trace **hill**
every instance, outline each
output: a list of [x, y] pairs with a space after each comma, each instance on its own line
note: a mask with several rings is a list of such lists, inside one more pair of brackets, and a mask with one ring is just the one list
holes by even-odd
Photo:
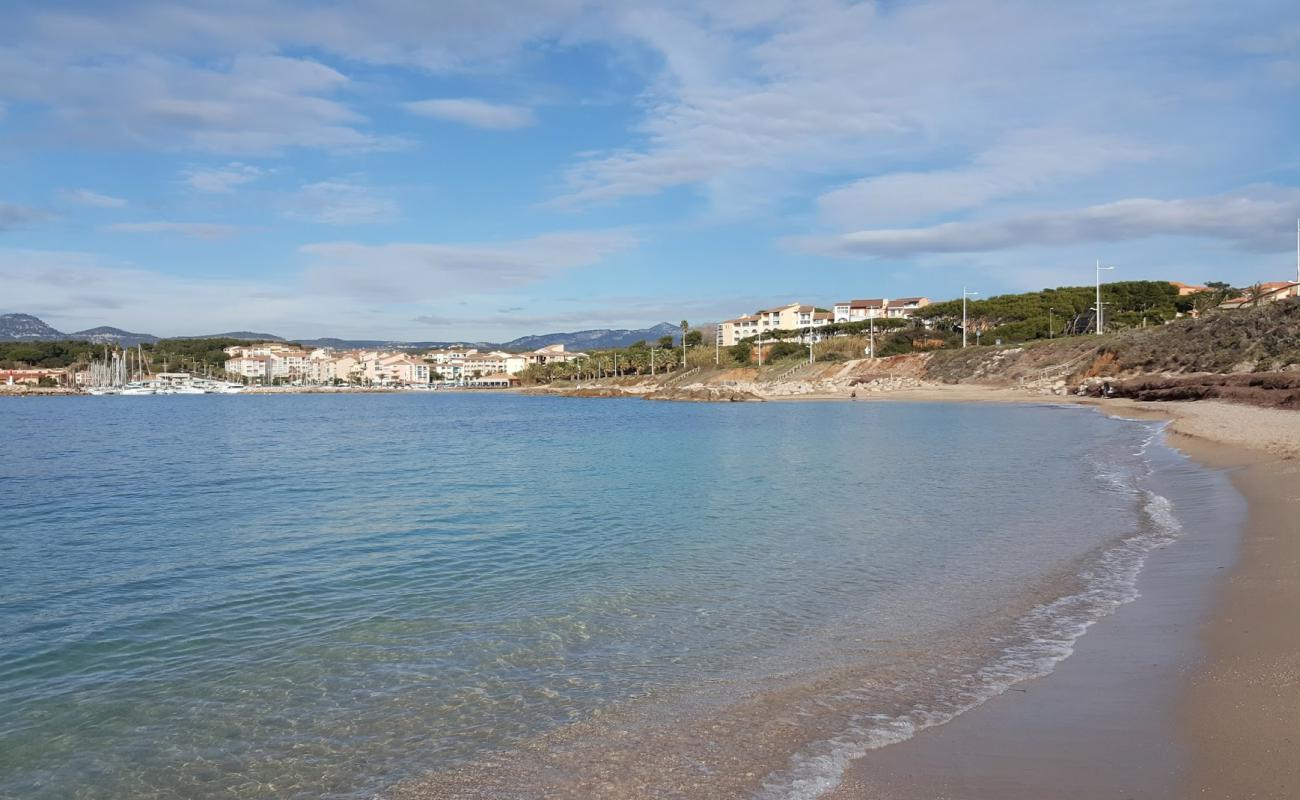
[[645, 329], [595, 329], [572, 332], [564, 332], [520, 337], [496, 346], [504, 350], [533, 350], [550, 344], [563, 344], [568, 350], [593, 350], [622, 348], [642, 340], [650, 342], [669, 335], [680, 338], [680, 328], [665, 322]]
[[490, 343], [478, 342], [419, 341], [413, 342], [386, 340], [352, 340], [329, 337], [312, 339], [299, 339], [293, 340], [304, 346], [313, 348], [320, 347], [338, 350], [361, 349], [388, 349], [425, 350], [459, 345], [478, 348], [491, 348], [497, 346]]
[[969, 381], [1006, 384], [1052, 380], [1073, 383], [1091, 377], [1119, 378], [1158, 375], [1263, 373], [1300, 370], [1300, 300], [1287, 300], [1247, 309], [1211, 312], [1198, 319], [1185, 318], [1145, 329], [1135, 328], [1099, 336], [1088, 335], [1031, 343], [1021, 346], [977, 347], [937, 350], [927, 355], [926, 378], [948, 382]]
[[106, 326], [93, 328], [68, 334], [65, 338], [88, 341], [97, 344], [119, 345], [125, 347], [132, 347], [142, 343], [151, 344], [160, 341], [159, 337], [150, 334], [134, 333], [117, 328]]
[[[978, 330], [985, 341], [1020, 342], [1088, 332], [1095, 324], [1094, 310], [1097, 289], [1091, 286], [1073, 286], [1025, 293], [1001, 295], [968, 301], [967, 310], [971, 334]], [[1181, 297], [1173, 285], [1164, 281], [1122, 281], [1102, 285], [1101, 292], [1107, 329], [1157, 324], [1197, 308], [1212, 307], [1222, 300], [1221, 293], [1213, 292]], [[935, 330], [960, 332], [963, 302], [959, 299], [932, 304], [919, 310], [915, 316], [930, 323]]]
[[195, 339], [226, 339], [246, 341], [286, 341], [284, 338], [273, 334], [244, 331], [236, 331], [234, 332], [229, 332], [206, 335], [199, 335], [176, 337], [170, 338]]
[[52, 341], [68, 339], [67, 335], [50, 326], [35, 316], [19, 313], [0, 315], [0, 341]]

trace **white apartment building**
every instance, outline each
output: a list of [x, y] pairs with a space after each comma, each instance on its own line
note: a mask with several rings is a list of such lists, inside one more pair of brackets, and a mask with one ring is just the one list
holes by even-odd
[[243, 379], [261, 381], [270, 380], [270, 357], [265, 355], [239, 355], [227, 360], [224, 365], [225, 372], [229, 375]]
[[906, 297], [891, 300], [887, 298], [851, 300], [834, 304], [834, 322], [858, 322], [876, 318], [910, 318], [919, 309], [930, 304], [930, 299], [923, 297]]
[[428, 363], [404, 353], [377, 354], [362, 362], [363, 376], [367, 383], [381, 386], [402, 385], [421, 385], [430, 383], [431, 370]]
[[588, 356], [581, 352], [567, 352], [564, 344], [551, 344], [523, 355], [527, 365], [555, 363], [568, 363]]
[[923, 297], [908, 297], [889, 300], [886, 309], [887, 318], [911, 318], [917, 310], [931, 304], [930, 299]]
[[836, 303], [833, 307], [834, 321], [839, 322], [855, 322], [884, 317], [887, 300], [880, 297], [880, 299], [860, 299]]
[[271, 379], [280, 378], [290, 380], [303, 380], [307, 374], [310, 356], [309, 351], [284, 349], [269, 355], [270, 375]]

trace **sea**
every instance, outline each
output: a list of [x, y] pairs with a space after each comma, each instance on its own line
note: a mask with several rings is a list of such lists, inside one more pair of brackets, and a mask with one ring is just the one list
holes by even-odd
[[[836, 784], [850, 760], [944, 722], [1027, 679], [1049, 673], [1091, 625], [1137, 597], [1142, 565], [1153, 551], [1177, 544], [1183, 521], [1169, 472], [1199, 470], [1162, 441], [1160, 423], [1114, 419], [1080, 407], [856, 402], [696, 404], [442, 392], [409, 393], [0, 399], [0, 797], [29, 800], [669, 797], [814, 798]], [[1231, 487], [1207, 476], [1196, 491], [1203, 505]]]

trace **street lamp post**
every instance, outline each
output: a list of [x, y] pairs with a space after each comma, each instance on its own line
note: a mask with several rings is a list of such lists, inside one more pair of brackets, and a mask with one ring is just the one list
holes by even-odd
[[1103, 305], [1101, 299], [1100, 289], [1101, 283], [1101, 272], [1105, 270], [1114, 270], [1115, 266], [1101, 266], [1099, 260], [1096, 260], [1096, 332], [1099, 336], [1104, 332], [1103, 313]]
[[1054, 308], [1049, 307], [1049, 339], [1054, 338]]
[[814, 363], [813, 338], [813, 321], [815, 314], [815, 309], [809, 312], [808, 340], [809, 358], [809, 364]]
[[962, 309], [963, 313], [962, 322], [962, 348], [967, 347], [967, 339], [968, 319], [967, 302], [968, 298], [978, 295], [978, 292], [969, 291], [963, 286], [962, 297]]

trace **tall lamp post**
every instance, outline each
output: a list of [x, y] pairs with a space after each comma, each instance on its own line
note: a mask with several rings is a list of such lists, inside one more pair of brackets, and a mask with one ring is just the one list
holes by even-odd
[[1101, 285], [1101, 272], [1107, 270], [1114, 270], [1115, 266], [1101, 266], [1100, 261], [1096, 260], [1096, 332], [1099, 336], [1104, 332], [1103, 313], [1103, 305], [1101, 299], [1100, 289]]
[[1049, 307], [1049, 339], [1054, 339], [1054, 308]]
[[978, 292], [969, 291], [963, 286], [962, 297], [962, 309], [963, 313], [962, 322], [962, 348], [967, 347], [967, 339], [968, 319], [967, 302], [968, 298], [978, 295]]
[[813, 321], [815, 314], [815, 307], [811, 307], [814, 309], [809, 312], [808, 340], [809, 358], [809, 364], [814, 363], [813, 336]]

